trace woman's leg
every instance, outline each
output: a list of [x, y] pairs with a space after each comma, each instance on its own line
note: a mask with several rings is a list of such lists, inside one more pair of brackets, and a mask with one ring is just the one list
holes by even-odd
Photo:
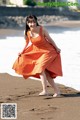
[[54, 94], [53, 97], [56, 97], [60, 95], [60, 91], [58, 87], [54, 81], [50, 76], [48, 72], [46, 70], [45, 74], [46, 72], [46, 76], [48, 81], [54, 90]]
[[40, 75], [42, 85], [43, 89], [43, 91], [38, 95], [47, 95], [47, 80], [45, 72], [42, 72]]

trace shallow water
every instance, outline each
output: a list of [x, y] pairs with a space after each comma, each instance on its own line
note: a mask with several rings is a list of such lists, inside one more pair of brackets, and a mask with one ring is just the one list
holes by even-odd
[[[55, 80], [55, 82], [62, 84], [66, 86], [71, 87], [75, 89], [80, 91], [80, 30], [79, 26], [78, 28], [62, 28], [58, 27], [55, 29], [52, 28], [54, 27], [45, 27], [49, 29], [48, 30], [50, 34], [50, 35], [56, 43], [61, 50], [62, 67], [63, 71], [63, 77], [57, 77]], [[25, 45], [24, 34], [23, 30], [17, 35], [9, 35], [8, 33], [7, 37], [5, 34], [4, 37], [0, 35], [0, 73], [7, 73], [14, 76], [17, 76], [22, 77], [18, 75], [13, 71], [15, 70], [12, 70], [12, 66], [14, 62], [17, 57], [19, 52], [22, 50], [24, 45]]]

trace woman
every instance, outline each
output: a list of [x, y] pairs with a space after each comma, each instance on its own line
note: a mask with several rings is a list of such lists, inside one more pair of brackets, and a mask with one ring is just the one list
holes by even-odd
[[[20, 53], [18, 58], [15, 62], [13, 66], [13, 70], [14, 69], [16, 73], [23, 75], [24, 78], [26, 79], [33, 76], [33, 77], [40, 78], [42, 83], [43, 91], [38, 95], [48, 95], [47, 88], [47, 81], [49, 82], [52, 87], [53, 89], [54, 87], [54, 93], [53, 97], [56, 97], [60, 95], [60, 92], [58, 88], [53, 79], [54, 78], [56, 78], [58, 76], [62, 76], [61, 57], [60, 59], [60, 50], [56, 45], [55, 43], [49, 35], [46, 29], [38, 24], [36, 16], [32, 15], [31, 15], [26, 18], [26, 27], [25, 34], [26, 44], [22, 52]], [[29, 47], [28, 45], [30, 41], [32, 43]]]

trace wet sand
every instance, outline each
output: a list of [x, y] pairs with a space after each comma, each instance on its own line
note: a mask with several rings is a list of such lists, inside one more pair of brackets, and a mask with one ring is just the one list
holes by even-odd
[[53, 98], [52, 96], [54, 93], [53, 89], [49, 86], [48, 88], [48, 92], [51, 94], [48, 96], [41, 96], [37, 95], [41, 92], [42, 89], [41, 82], [39, 81], [29, 79], [25, 80], [24, 78], [16, 77], [10, 75], [5, 73], [1, 74], [0, 75], [0, 103], [17, 103], [18, 109], [18, 115], [17, 120], [55, 120], [53, 119], [58, 120], [75, 120], [80, 118], [80, 112], [79, 114], [80, 108], [80, 93], [75, 90], [68, 87], [66, 87], [62, 85], [58, 85], [60, 89], [62, 94], [61, 97], [57, 98]]
[[[76, 27], [74, 28], [79, 27], [80, 27], [80, 21], [58, 21], [60, 22], [55, 22], [43, 25], [43, 26], [48, 27], [46, 26], [50, 27], [48, 26], [52, 27], [50, 26], [54, 27], [58, 27], [71, 28]], [[7, 27], [6, 29], [2, 28], [0, 30], [0, 35], [4, 35], [6, 36], [10, 35], [8, 36], [13, 35], [20, 35], [20, 31], [24, 30], [24, 28], [12, 28], [14, 29], [10, 28], [9, 29]], [[6, 30], [8, 29], [8, 30], [8, 31]]]

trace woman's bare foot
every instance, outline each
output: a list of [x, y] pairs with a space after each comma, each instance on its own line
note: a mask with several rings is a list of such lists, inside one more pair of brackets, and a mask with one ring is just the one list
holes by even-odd
[[39, 92], [39, 96], [44, 96], [48, 95], [48, 93], [44, 91], [43, 90], [40, 94]]
[[52, 96], [55, 98], [56, 97], [60, 97], [61, 96], [60, 93], [56, 93]]

